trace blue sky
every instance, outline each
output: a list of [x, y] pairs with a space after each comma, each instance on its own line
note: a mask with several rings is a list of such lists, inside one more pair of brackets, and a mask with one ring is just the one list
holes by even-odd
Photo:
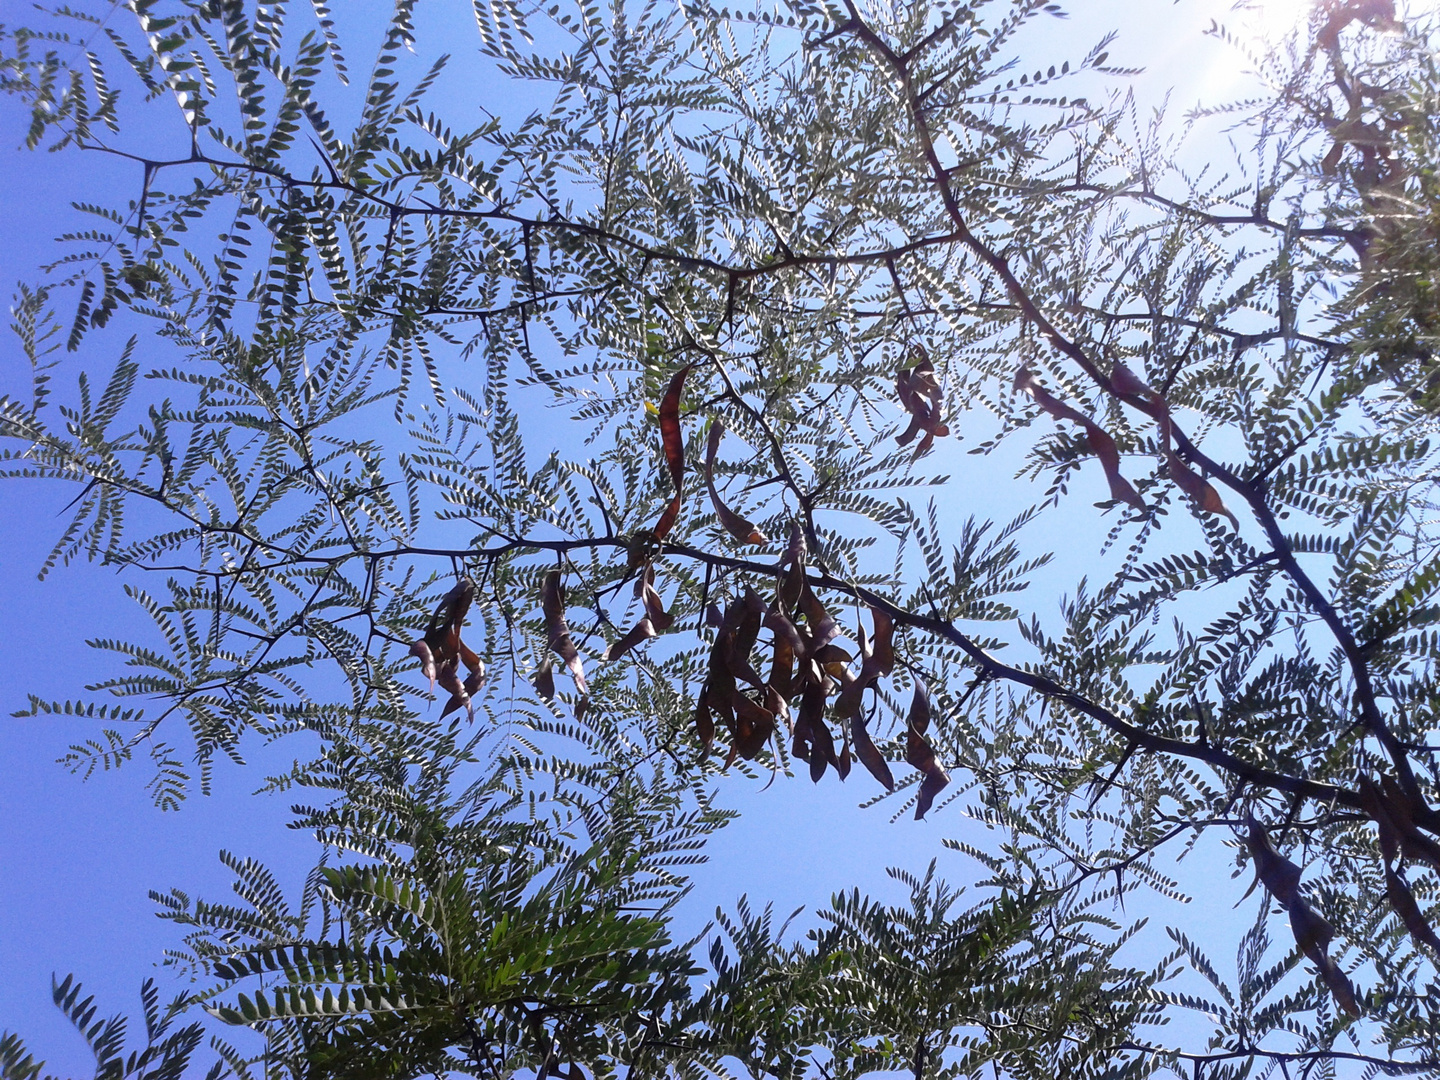
[[[266, 752], [252, 746], [252, 768], [217, 765], [213, 794], [190, 799], [178, 813], [158, 813], [144, 790], [145, 764], [82, 782], [54, 763], [70, 744], [93, 734], [91, 722], [71, 719], [8, 719], [31, 692], [45, 698], [73, 697], [98, 670], [83, 639], [136, 633], [136, 614], [112, 571], [84, 564], [61, 568], [42, 584], [34, 575], [63, 526], [62, 508], [74, 492], [50, 482], [20, 481], [0, 485], [0, 660], [0, 819], [0, 1011], [0, 1028], [19, 1030], [59, 1073], [87, 1069], [89, 1056], [49, 1000], [50, 973], [75, 973], [98, 998], [102, 1012], [137, 1009], [137, 988], [176, 939], [173, 927], [155, 918], [146, 890], [176, 888], [219, 899], [231, 879], [216, 857], [221, 848], [260, 856], [295, 881], [312, 864], [313, 841], [286, 829], [286, 801], [252, 795], [265, 772]], [[871, 793], [862, 775], [843, 788], [831, 779], [816, 788], [801, 778], [773, 785], [731, 776], [723, 786], [722, 801], [745, 810], [743, 818], [711, 843], [711, 862], [683, 915], [698, 922], [743, 892], [782, 911], [823, 902], [832, 891], [857, 885], [894, 899], [883, 872], [889, 864], [920, 870], [934, 857], [951, 881], [966, 881], [973, 867], [940, 843], [973, 827], [953, 813], [890, 824], [891, 808], [856, 809]], [[1056, 22], [1036, 52], [1072, 55], [1110, 25], [1122, 29], [1111, 61], [1149, 69], [1135, 84], [1142, 101], [1155, 101], [1173, 86], [1172, 111], [1230, 95], [1240, 73], [1237, 56], [1200, 32], [1231, 5], [1213, 0], [1074, 0], [1070, 22]], [[118, 187], [138, 188], [138, 166], [119, 166], [96, 155], [34, 154], [18, 149], [25, 125], [14, 102], [0, 101], [0, 160], [6, 182], [0, 206], [0, 280], [35, 280], [34, 268], [51, 256], [70, 200], [108, 201]], [[1243, 886], [1222, 889], [1226, 902], [1155, 911], [1159, 918], [1231, 937], [1248, 923], [1254, 908], [1229, 913]], [[967, 491], [971, 512], [1007, 518], [1018, 501], [1007, 474], [997, 469], [994, 491]], [[0, 352], [0, 388], [11, 391], [25, 375], [19, 351], [8, 337]], [[1280, 27], [1300, 9], [1300, 0], [1272, 0], [1262, 6], [1268, 26]], [[1187, 867], [1185, 878], [1224, 872], [1218, 849]], [[113, 334], [95, 338], [90, 348], [117, 350], [121, 341]], [[283, 746], [268, 752], [276, 763], [293, 753]]]

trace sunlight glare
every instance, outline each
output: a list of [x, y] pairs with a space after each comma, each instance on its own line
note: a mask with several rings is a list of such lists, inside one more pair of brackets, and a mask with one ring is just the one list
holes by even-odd
[[1253, 0], [1249, 19], [1257, 36], [1268, 43], [1276, 43], [1299, 27], [1303, 26], [1313, 5], [1311, 0]]
[[1298, 32], [1304, 40], [1308, 21], [1318, 0], [1213, 0], [1202, 6], [1208, 16], [1224, 27], [1242, 47], [1239, 51], [1232, 45], [1222, 45], [1210, 63], [1189, 65], [1181, 64], [1179, 69], [1190, 77], [1178, 80], [1174, 85], [1182, 98], [1208, 104], [1231, 100], [1253, 89], [1253, 72], [1243, 53], [1248, 45], [1261, 55], [1278, 46], [1289, 36]]

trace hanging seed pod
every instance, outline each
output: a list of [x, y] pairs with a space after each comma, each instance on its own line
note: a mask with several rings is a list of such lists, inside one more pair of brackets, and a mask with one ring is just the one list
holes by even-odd
[[1288, 907], [1290, 902], [1298, 893], [1301, 870], [1297, 865], [1278, 853], [1271, 841], [1267, 831], [1251, 816], [1248, 820], [1247, 844], [1251, 853], [1258, 883], [1263, 883], [1266, 889], [1283, 905]]
[[646, 611], [646, 616], [657, 632], [663, 632], [671, 628], [674, 622], [673, 616], [666, 611], [658, 591], [655, 586], [655, 568], [653, 563], [648, 565], [637, 580], [636, 589], [637, 598], [641, 599]]
[[683, 438], [680, 425], [679, 410], [685, 379], [692, 368], [693, 364], [681, 368], [672, 377], [658, 410], [663, 452], [670, 472], [674, 495], [652, 530], [656, 539], [663, 539], [671, 530], [678, 519], [682, 501], [685, 463]]
[[738, 755], [747, 759], [754, 759], [774, 735], [776, 729], [774, 715], [742, 693], [736, 693], [734, 697], [735, 725], [732, 744], [731, 761]]
[[[462, 577], [440, 602], [430, 619], [423, 637], [411, 645], [409, 654], [420, 659], [422, 668], [432, 691], [437, 684], [451, 694], [441, 713], [441, 718], [464, 706], [472, 721], [474, 714], [471, 696], [478, 691], [484, 680], [484, 667], [478, 655], [462, 641], [461, 632], [474, 596], [474, 585], [469, 577]], [[469, 671], [463, 682], [458, 673], [462, 660]]]
[[941, 389], [937, 380], [933, 363], [923, 349], [918, 348], [914, 351], [919, 360], [912, 367], [901, 371], [897, 376], [895, 384], [896, 395], [901, 405], [910, 415], [909, 427], [895, 439], [900, 446], [906, 445], [923, 431], [925, 436], [916, 447], [916, 456], [922, 455], [932, 447], [935, 437], [949, 435], [949, 430], [942, 417], [944, 407]]
[[1398, 915], [1412, 937], [1418, 943], [1423, 943], [1440, 956], [1440, 939], [1421, 911], [1415, 897], [1402, 877], [1387, 864], [1385, 870], [1387, 885], [1387, 895], [1392, 908]]
[[1192, 501], [1197, 508], [1203, 512], [1223, 515], [1229, 519], [1238, 531], [1239, 523], [1235, 515], [1226, 507], [1217, 489], [1180, 459], [1171, 446], [1171, 424], [1168, 411], [1162, 413], [1159, 419], [1162, 446], [1168, 472], [1175, 483]]
[[799, 522], [794, 522], [792, 526], [787, 548], [781, 559], [781, 563], [786, 569], [778, 590], [778, 608], [791, 617], [797, 610], [802, 594], [805, 590], [805, 569], [808, 552], [803, 530]]
[[721, 421], [717, 419], [712, 422], [709, 432], [705, 468], [706, 483], [717, 518], [730, 536], [741, 543], [760, 545], [767, 542], [766, 537], [750, 522], [729, 508], [721, 498], [714, 482], [714, 463], [725, 428]]
[[1057, 399], [1037, 383], [1028, 368], [1022, 366], [1017, 372], [1014, 382], [1015, 389], [1028, 394], [1046, 413], [1056, 420], [1067, 420], [1081, 425], [1085, 432], [1088, 446], [1102, 464], [1113, 498], [1141, 510], [1145, 509], [1144, 501], [1120, 472], [1119, 453], [1113, 438], [1090, 419]]
[[641, 643], [652, 640], [659, 635], [648, 617], [642, 617], [633, 628], [605, 650], [601, 655], [599, 660], [606, 662], [617, 659]]
[[923, 776], [918, 794], [915, 816], [917, 820], [924, 817], [932, 805], [935, 798], [950, 782], [948, 775], [938, 763], [934, 750], [926, 736], [931, 717], [928, 694], [921, 680], [916, 678], [912, 702], [907, 720], [907, 739], [906, 762], [922, 772]]
[[889, 791], [894, 791], [894, 779], [888, 764], [869, 735], [867, 718], [862, 714], [857, 712], [850, 720], [850, 732], [858, 760], [871, 774], [878, 781]]
[[1389, 818], [1396, 828], [1400, 848], [1406, 858], [1427, 864], [1433, 869], [1440, 873], [1440, 843], [1421, 832], [1416, 823], [1417, 810], [1423, 818], [1428, 816], [1429, 808], [1418, 800], [1412, 800], [1394, 777], [1385, 774], [1381, 779], [1381, 792]]
[[708, 686], [702, 686], [697, 703], [694, 719], [695, 734], [707, 751], [711, 745], [714, 734], [714, 726], [708, 700]]
[[1112, 387], [1120, 394], [1159, 401], [1159, 396], [1125, 364], [1117, 361], [1113, 366], [1111, 378]]
[[538, 697], [547, 702], [554, 702], [555, 686], [551, 659], [546, 655], [542, 660], [533, 678], [533, 685]]
[[579, 652], [572, 639], [564, 616], [565, 606], [561, 572], [553, 569], [545, 577], [542, 588], [542, 605], [548, 636], [548, 647], [562, 658], [572, 675], [577, 689], [582, 696], [589, 693]]

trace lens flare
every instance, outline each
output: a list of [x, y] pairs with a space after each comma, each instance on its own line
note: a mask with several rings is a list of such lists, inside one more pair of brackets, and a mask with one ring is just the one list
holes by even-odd
[[1313, 6], [1313, 0], [1254, 0], [1250, 13], [1250, 20], [1257, 35], [1269, 42], [1276, 42], [1304, 25]]

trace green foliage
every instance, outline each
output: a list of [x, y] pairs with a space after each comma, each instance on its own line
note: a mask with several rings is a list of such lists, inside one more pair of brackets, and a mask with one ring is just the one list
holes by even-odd
[[[647, 900], [662, 915], [677, 895], [678, 881], [656, 867], [716, 823], [713, 815], [678, 813], [664, 785], [633, 785], [630, 818], [602, 820], [592, 807], [570, 806], [571, 822], [527, 821], [516, 815], [522, 800], [491, 782], [447, 805], [420, 800], [402, 784], [371, 781], [308, 820], [338, 848], [365, 852], [366, 862], [319, 869], [307, 888], [304, 910], [292, 916], [278, 887], [263, 868], [231, 859], [245, 908], [216, 907], [179, 896], [159, 897], [172, 919], [192, 929], [186, 961], [218, 980], [209, 1009], [223, 1021], [266, 1027], [272, 1051], [298, 1074], [336, 1076], [417, 1075], [439, 1072], [489, 1074], [501, 1059], [508, 1069], [541, 1067], [561, 1045], [571, 1057], [591, 1061], [615, 1054], [615, 1026], [667, 1008], [696, 972], [685, 950], [671, 947], [662, 918], [634, 913]], [[568, 849], [557, 838], [592, 829], [593, 843], [583, 850]], [[262, 986], [231, 996], [225, 988], [252, 984], [258, 975]], [[435, 767], [454, 768], [447, 755]], [[417, 785], [433, 790], [434, 776]]]
[[[69, 977], [53, 986], [53, 1000], [82, 1037], [96, 1060], [94, 1080], [174, 1080], [200, 1074], [193, 1070], [195, 1055], [207, 1038], [204, 1025], [197, 1021], [176, 1028], [175, 1022], [190, 1002], [184, 995], [162, 1009], [154, 980], [146, 979], [141, 990], [145, 1041], [141, 1048], [125, 1052], [129, 1022], [123, 1015], [98, 1019], [94, 997], [82, 997], [81, 985]], [[35, 1061], [15, 1035], [6, 1032], [0, 1036], [0, 1077], [10, 1080], [54, 1080], [44, 1070], [44, 1063]], [[216, 1060], [203, 1075], [210, 1080], [230, 1074], [245, 1078], [251, 1075], [233, 1047], [212, 1036], [209, 1047]]]

